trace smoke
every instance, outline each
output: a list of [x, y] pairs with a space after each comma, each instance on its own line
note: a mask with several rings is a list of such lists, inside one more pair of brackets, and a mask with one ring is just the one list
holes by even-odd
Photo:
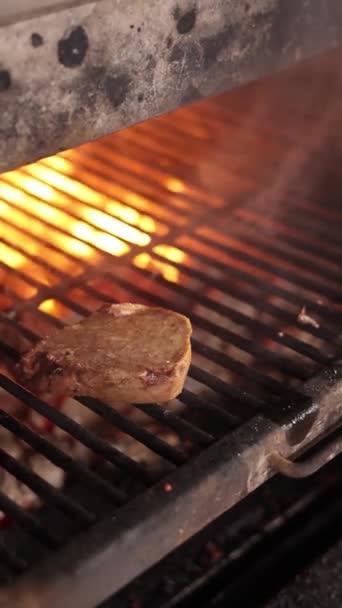
[[240, 184], [239, 202], [245, 205], [252, 204], [254, 209], [272, 216], [283, 202], [287, 194], [296, 188], [303, 195], [313, 192], [331, 166], [330, 151], [341, 115], [340, 101], [342, 89], [340, 70], [342, 51], [338, 50], [302, 63], [274, 76], [266, 78], [226, 94], [210, 102], [212, 111], [216, 110], [218, 118], [225, 121], [225, 127], [212, 130], [206, 156], [203, 155], [198, 165], [198, 178], [203, 188], [221, 195], [226, 205], [235, 204], [238, 188], [235, 184], [237, 178]]

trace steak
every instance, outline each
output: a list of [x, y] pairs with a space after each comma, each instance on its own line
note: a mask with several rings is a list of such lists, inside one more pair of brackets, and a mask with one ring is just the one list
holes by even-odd
[[112, 405], [133, 403], [164, 402], [176, 397], [182, 390], [191, 360], [191, 348], [190, 344], [191, 328], [190, 321], [184, 316], [166, 309], [126, 303], [106, 305], [79, 323], [67, 326], [53, 335], [41, 341], [22, 358], [18, 368], [19, 380], [40, 395], [44, 394], [94, 397]]

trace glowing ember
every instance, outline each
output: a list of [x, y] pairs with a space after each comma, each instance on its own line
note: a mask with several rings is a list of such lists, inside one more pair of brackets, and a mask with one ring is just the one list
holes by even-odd
[[[185, 256], [181, 251], [166, 244], [156, 246], [153, 250], [165, 258], [165, 262], [154, 259], [143, 249], [150, 245], [152, 236], [167, 235], [169, 228], [163, 222], [149, 215], [149, 210], [154, 215], [160, 206], [148, 198], [84, 168], [77, 163], [83, 159], [81, 152], [77, 150], [43, 160], [3, 175], [0, 179], [0, 281], [3, 286], [3, 292], [21, 299], [32, 298], [40, 287], [58, 284], [60, 274], [75, 276], [82, 273], [84, 263], [99, 264], [109, 254], [118, 257], [126, 255], [132, 246], [142, 248], [142, 253], [135, 255], [134, 262], [140, 268], [156, 269], [168, 280], [176, 283], [179, 279], [179, 271], [167, 262], [182, 262]], [[56, 300], [49, 298], [39, 304], [39, 309], [45, 313], [60, 316], [60, 306]], [[174, 192], [184, 192], [185, 186], [180, 180], [165, 177], [165, 188]], [[159, 215], [167, 217], [163, 210]]]
[[[134, 262], [135, 265], [141, 268], [147, 268], [152, 272], [159, 273], [170, 282], [177, 283], [180, 281], [180, 273], [177, 267], [152, 257], [149, 253], [142, 253], [135, 257]], [[154, 251], [161, 256], [172, 262], [179, 263], [183, 262], [185, 258], [185, 254], [177, 248], [163, 244], [155, 246]]]
[[177, 179], [173, 178], [168, 178], [166, 181], [166, 186], [171, 192], [180, 193], [185, 192], [186, 188], [183, 182]]

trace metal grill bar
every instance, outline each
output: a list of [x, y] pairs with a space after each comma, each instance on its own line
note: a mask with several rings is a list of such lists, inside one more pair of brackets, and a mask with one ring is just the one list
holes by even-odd
[[[114, 158], [110, 147], [97, 142], [96, 147], [86, 153], [84, 157], [76, 159], [77, 163], [87, 162], [87, 158], [91, 159], [91, 163], [87, 165], [92, 168], [96, 166], [96, 161], [101, 159], [101, 169], [103, 170], [106, 166], [111, 168], [112, 176], [109, 192], [113, 189], [113, 193], [115, 193], [115, 198], [124, 203], [123, 196], [117, 197], [118, 189], [122, 188], [131, 193], [133, 188], [135, 193], [143, 197], [147, 196], [146, 201], [151, 200], [162, 205], [164, 201], [164, 197], [169, 193], [162, 179], [157, 179], [162, 175], [158, 175], [153, 166], [154, 165], [146, 166], [145, 174], [142, 170], [141, 160], [135, 164], [134, 159], [130, 157], [125, 163], [125, 155]], [[174, 212], [180, 215], [181, 218], [188, 219], [194, 207], [193, 200], [186, 195], [182, 193], [182, 196], [176, 199], [171, 197], [170, 200], [169, 212]], [[92, 176], [87, 170], [82, 176], [82, 183], [91, 185], [93, 181]], [[53, 166], [53, 171], [60, 175], [63, 175], [63, 171], [57, 167]], [[69, 195], [66, 185], [59, 191], [64, 195]], [[51, 167], [49, 159], [41, 161], [44, 166]], [[84, 197], [83, 203], [89, 206], [94, 206]], [[98, 181], [96, 179], [96, 191], [101, 192]], [[179, 225], [179, 218], [178, 222], [172, 214], [171, 216], [174, 220], [175, 226]], [[108, 189], [106, 188], [104, 194], [108, 198]], [[68, 153], [64, 153], [64, 158], [68, 159]], [[96, 171], [92, 172], [93, 176], [96, 177]], [[113, 160], [113, 163], [108, 163], [108, 160]], [[200, 214], [200, 209], [196, 211]], [[169, 174], [170, 179], [173, 176]], [[113, 178], [116, 180], [113, 184]], [[140, 212], [144, 210], [139, 208]], [[158, 208], [159, 213], [162, 211]]]
[[99, 476], [95, 474], [81, 463], [73, 459], [64, 452], [55, 447], [51, 442], [34, 432], [25, 425], [14, 418], [5, 412], [1, 412], [0, 417], [0, 425], [13, 433], [17, 437], [21, 439], [38, 452], [42, 454], [55, 465], [61, 468], [66, 472], [81, 480], [86, 486], [102, 494], [115, 504], [119, 504], [125, 501], [126, 497], [122, 491], [114, 487]]
[[[68, 231], [59, 226], [58, 227], [46, 218], [40, 217], [39, 216], [38, 220], [49, 228], [56, 230], [59, 233], [65, 236], [70, 237], [70, 235]], [[37, 216], [33, 213], [23, 208], [14, 201], [10, 201], [11, 206], [33, 219], [37, 219]], [[104, 251], [92, 243], [91, 246], [92, 248], [102, 255], [107, 255]], [[86, 245], [89, 245], [88, 241], [80, 236], [76, 238], [80, 242]], [[39, 200], [37, 197], [37, 203]], [[111, 256], [108, 254], [109, 258]]]
[[[164, 159], [170, 157], [170, 147], [164, 148], [163, 153], [160, 147], [152, 147], [152, 151], [145, 146], [142, 134], [139, 131], [139, 138], [134, 143], [131, 132], [122, 133], [124, 145], [113, 139], [101, 141], [96, 148], [86, 150], [90, 158], [99, 158], [105, 162], [111, 161], [110, 165], [120, 171], [118, 175], [119, 183], [129, 185], [132, 178], [138, 193], [143, 193], [147, 183], [150, 185], [153, 193], [160, 192], [162, 198], [158, 200], [163, 204], [165, 194], [170, 200], [170, 207], [174, 210], [196, 214], [207, 210], [208, 198], [210, 202], [216, 201], [217, 206], [218, 197], [208, 193], [203, 194], [202, 187], [194, 180], [194, 176], [189, 171], [186, 175], [187, 188], [181, 192], [181, 197], [170, 197], [170, 192], [165, 185], [165, 180], [172, 178], [176, 175], [182, 177], [182, 168], [178, 166], [175, 172], [171, 162], [164, 163], [159, 155], [161, 151]], [[180, 154], [179, 149], [175, 160], [184, 159], [185, 154]], [[124, 183], [125, 174], [130, 179]], [[157, 134], [155, 132], [153, 140], [155, 140]], [[139, 125], [135, 129], [140, 130]], [[187, 190], [191, 190], [190, 196]], [[114, 153], [120, 150], [119, 154]]]
[[[68, 218], [72, 218], [77, 221], [82, 221], [83, 223], [96, 230], [98, 230], [99, 226], [90, 220], [86, 218], [82, 215], [75, 213], [72, 209], [68, 208], [67, 212], [59, 205], [52, 201], [53, 202], [49, 202], [49, 206], [64, 215], [66, 222]], [[106, 229], [106, 227], [101, 226], [101, 231], [110, 237], [114, 237], [111, 231]], [[126, 238], [123, 234], [120, 238], [120, 240], [130, 245], [131, 241]], [[24, 183], [21, 189], [26, 192], [28, 196], [32, 197], [31, 192], [26, 188]], [[70, 197], [69, 203], [77, 202]], [[12, 183], [11, 182], [7, 178], [8, 183]], [[98, 250], [102, 253], [101, 249]], [[103, 210], [102, 213], [106, 213]], [[108, 217], [108, 221], [111, 219]], [[87, 205], [90, 207], [92, 205]], [[84, 242], [88, 243], [86, 240]], [[94, 207], [92, 208], [98, 209]], [[58, 190], [58, 188], [55, 189]]]
[[[290, 251], [288, 245], [290, 240], [282, 241], [277, 235], [277, 241], [275, 245], [274, 235], [269, 237], [264, 234], [261, 236], [253, 231], [250, 232], [248, 228], [244, 225], [230, 221], [230, 230], [233, 234], [234, 238], [238, 238], [245, 243], [257, 248], [262, 252], [267, 252], [275, 255], [285, 262], [291, 261], [298, 269], [302, 268], [315, 276], [315, 281], [322, 282], [326, 278], [336, 281], [340, 281], [340, 272], [321, 263], [322, 257], [316, 254], [314, 264], [312, 258], [306, 259], [307, 249], [299, 248], [300, 253]], [[223, 237], [225, 236], [223, 231], [218, 228]], [[333, 265], [337, 266], [336, 258]], [[322, 285], [321, 289], [325, 289]], [[294, 247], [298, 247], [296, 244]]]
[[[165, 156], [169, 161], [168, 165], [169, 175], [173, 171], [191, 187], [196, 188], [201, 192], [203, 187], [193, 171], [193, 160], [190, 155], [191, 147], [189, 146], [184, 147], [172, 145], [169, 137], [161, 140], [157, 133], [153, 132], [153, 137], [149, 137], [149, 133], [146, 133], [146, 128], [139, 124], [137, 127], [138, 140], [128, 131], [122, 133], [122, 137], [129, 154], [129, 158], [134, 157], [138, 153], [137, 159], [143, 157], [145, 162], [149, 162], [154, 167], [156, 167], [160, 175], [164, 174], [168, 175], [158, 158]], [[205, 168], [210, 168], [211, 173], [218, 177], [217, 190], [219, 196], [225, 195], [229, 187], [229, 179], [233, 179], [237, 177], [231, 167], [210, 163], [208, 156], [201, 159], [201, 165]], [[204, 209], [208, 204], [207, 197], [201, 196], [197, 202]], [[110, 147], [116, 149], [116, 142], [110, 141]], [[248, 176], [244, 175], [244, 185], [248, 185]], [[220, 200], [216, 194], [215, 200]]]
[[25, 282], [43, 291], [43, 295], [47, 293], [48, 293], [48, 288], [44, 288], [44, 284], [39, 281], [35, 279], [31, 276], [27, 275], [23, 272], [21, 270], [17, 269], [14, 270], [5, 264], [4, 262], [0, 261], [0, 267], [2, 268], [6, 271], [10, 271], [18, 277], [20, 277]]
[[20, 399], [30, 407], [48, 419], [54, 424], [68, 433], [98, 454], [102, 455], [107, 460], [113, 464], [122, 468], [131, 474], [146, 481], [149, 481], [149, 475], [145, 469], [116, 449], [108, 443], [85, 429], [73, 420], [66, 416], [60, 411], [44, 402], [37, 397], [2, 374], [0, 372], [0, 385], [11, 394]]
[[0, 491], [0, 509], [21, 526], [30, 534], [41, 542], [45, 547], [52, 549], [56, 549], [64, 544], [64, 539], [57, 534], [53, 530], [42, 525], [37, 516], [24, 510], [20, 507], [12, 500], [10, 498]]
[[182, 393], [181, 400], [186, 404], [191, 407], [192, 406], [196, 408], [202, 409], [209, 410], [218, 415], [222, 422], [224, 422], [226, 427], [234, 428], [237, 424], [239, 422], [238, 418], [233, 415], [229, 412], [225, 410], [221, 407], [217, 406], [211, 402], [202, 398], [199, 399], [197, 395], [186, 389], [184, 389]]
[[[78, 400], [84, 405], [93, 411], [101, 415], [123, 431], [128, 433], [139, 441], [175, 464], [179, 464], [185, 460], [185, 455], [180, 450], [176, 449], [135, 424], [122, 416], [119, 413], [103, 403], [89, 398], [83, 398]], [[181, 435], [202, 445], [207, 445], [213, 441], [214, 437], [166, 410], [164, 419], [157, 413], [154, 415], [148, 414], [160, 422], [162, 421], [171, 428], [178, 431]], [[204, 402], [200, 397], [193, 395], [188, 390], [188, 401], [197, 408], [201, 407], [201, 403], [214, 411], [218, 411], [225, 418], [226, 424], [229, 420], [229, 427], [232, 423], [232, 417], [220, 408], [208, 402]], [[38, 336], [32, 332], [30, 334], [36, 342]], [[13, 359], [17, 359], [18, 354], [15, 350]], [[59, 328], [64, 325], [56, 319]], [[153, 405], [154, 409], [157, 410], [159, 406]], [[49, 316], [45, 313], [40, 313], [44, 316]], [[51, 420], [47, 414], [44, 415]], [[1, 382], [1, 373], [0, 375], [0, 384]], [[22, 327], [19, 323], [17, 326]], [[2, 345], [0, 342], [0, 349]]]
[[[193, 322], [200, 328], [205, 330], [214, 335], [225, 337], [227, 341], [232, 343], [246, 352], [256, 354], [266, 361], [276, 361], [278, 366], [286, 373], [298, 375], [303, 378], [302, 373], [307, 377], [304, 371], [295, 368], [292, 364], [282, 357], [268, 353], [260, 344], [254, 344], [250, 341], [241, 337], [226, 329], [218, 326], [211, 322], [204, 319], [193, 313], [191, 316]], [[249, 368], [243, 364], [229, 358], [228, 356], [221, 353], [217, 353], [217, 357], [222, 357], [221, 363], [225, 362], [226, 365], [235, 371], [239, 370], [238, 374], [245, 370], [244, 376], [253, 377], [263, 384], [276, 391], [284, 392], [284, 386], [275, 381], [270, 378], [263, 377], [261, 373], [254, 372]], [[140, 297], [146, 297], [147, 293], [138, 287], [131, 284], [127, 284], [123, 279], [116, 277], [116, 281], [121, 285], [127, 285], [130, 291]], [[193, 350], [203, 353], [207, 352], [207, 354], [216, 352], [212, 349], [207, 348], [195, 339], [192, 340]], [[167, 303], [166, 299], [153, 294], [148, 296], [152, 302], [165, 307]], [[186, 314], [187, 311], [176, 305], [176, 310], [181, 313]], [[106, 277], [111, 278], [110, 274], [106, 273]], [[226, 363], [230, 360], [230, 364]]]
[[186, 456], [183, 451], [168, 444], [146, 430], [138, 426], [112, 408], [97, 400], [88, 398], [82, 398], [78, 400], [91, 410], [100, 415], [111, 423], [139, 441], [167, 460], [176, 465], [181, 464], [186, 461]]
[[[80, 315], [84, 316], [88, 314], [88, 310], [84, 307], [70, 300], [65, 296], [63, 294], [59, 294], [60, 301], [68, 307], [71, 308]], [[48, 290], [44, 291], [44, 289], [41, 284], [32, 282], [31, 277], [28, 277], [16, 269], [15, 270], [11, 269], [13, 275], [17, 274], [23, 278], [25, 277], [25, 280], [30, 283], [40, 287], [40, 293], [39, 297], [42, 299], [47, 296]], [[53, 271], [60, 276], [68, 283], [73, 280], [65, 274], [60, 272], [53, 267], [49, 264], [41, 261], [40, 265], [44, 268], [52, 268]], [[42, 259], [29, 253], [25, 252], [20, 246], [16, 246], [17, 251], [24, 253], [27, 258], [33, 261], [39, 262]], [[6, 238], [1, 238], [2, 242], [7, 243]], [[5, 266], [4, 264], [1, 265]]]
[[[127, 162], [125, 167], [116, 167], [116, 156], [111, 153], [110, 149], [98, 145], [92, 150], [87, 149], [82, 156], [72, 160], [78, 170], [82, 170], [81, 178], [89, 185], [94, 187], [106, 196], [111, 195], [121, 203], [141, 213], [146, 213], [157, 222], [166, 222], [171, 228], [185, 223], [189, 219], [190, 213], [188, 209], [174, 204], [172, 198], [166, 209], [163, 204], [165, 195], [169, 196], [167, 189], [149, 179], [148, 174], [141, 178], [132, 169]], [[136, 199], [130, 195], [133, 180], [133, 188], [144, 204], [138, 205]], [[68, 154], [64, 153], [63, 157], [68, 158]], [[129, 206], [125, 198], [129, 199]], [[99, 178], [104, 181], [99, 182]]]
[[[235, 259], [246, 262], [263, 270], [285, 279], [295, 286], [303, 287], [313, 292], [320, 293], [320, 286], [310, 279], [300, 276], [295, 271], [287, 271], [282, 267], [276, 266], [254, 256], [252, 256], [245, 252], [234, 248], [228, 245], [224, 245], [218, 241], [214, 241], [209, 238], [202, 235], [197, 235], [202, 242], [209, 245], [214, 245], [216, 249], [222, 250], [226, 253], [233, 255]], [[336, 294], [342, 290], [338, 288], [334, 289], [326, 285], [324, 289], [325, 294], [332, 299], [336, 298]], [[222, 267], [222, 263], [215, 260], [214, 265]]]
[[4, 343], [0, 342], [0, 349], [2, 353], [10, 359], [12, 360], [16, 358], [18, 353], [17, 354], [17, 350], [10, 346]]
[[153, 405], [147, 404], [140, 405], [135, 405], [135, 407], [157, 421], [167, 424], [169, 427], [178, 432], [180, 436], [186, 439], [191, 438], [203, 446], [207, 446], [214, 442], [214, 437], [209, 433], [199, 429], [194, 425], [185, 420], [182, 419], [174, 414], [170, 409], [154, 404]]
[[[211, 299], [202, 294], [200, 301], [201, 305], [208, 307], [210, 309], [222, 314], [226, 318], [228, 318], [244, 327], [258, 331], [262, 334], [269, 337], [274, 341], [284, 345], [318, 362], [323, 364], [327, 362], [327, 356], [319, 351], [315, 348], [299, 340], [292, 336], [285, 333], [281, 336], [270, 327], [265, 324], [246, 315], [226, 305]], [[168, 282], [161, 276], [154, 277], [154, 282], [166, 286], [173, 291], [177, 293], [186, 295], [188, 297], [196, 298], [196, 292], [187, 287]], [[137, 272], [148, 277], [149, 272], [138, 267]]]
[[[217, 268], [226, 275], [228, 272], [230, 277], [235, 278], [250, 285], [256, 286], [267, 293], [270, 293], [270, 285], [266, 280], [254, 275], [246, 270], [238, 269], [228, 262], [222, 263], [202, 253], [195, 252], [192, 248], [186, 245], [182, 241], [181, 246], [183, 251], [191, 256], [195, 256], [204, 264], [212, 265]], [[304, 298], [282, 286], [272, 283], [272, 294], [277, 295], [285, 300], [295, 304], [299, 310], [303, 305], [307, 305], [312, 311], [329, 320], [336, 321], [338, 315], [328, 309], [319, 305], [316, 301], [305, 294]], [[221, 289], [229, 294], [229, 289], [226, 284], [226, 280], [216, 280], [216, 284]], [[165, 258], [154, 251], [155, 258], [162, 259], [165, 263]], [[175, 263], [176, 266], [181, 269], [181, 263]], [[194, 273], [198, 274], [195, 269]]]
[[[39, 264], [39, 266], [48, 270], [52, 273], [60, 277], [64, 278], [68, 278], [68, 275], [57, 268], [40, 256], [35, 255], [25, 250], [25, 248], [21, 247], [19, 243], [15, 245], [17, 251], [23, 254], [26, 258], [31, 260]], [[6, 244], [10, 246], [12, 245], [11, 241], [7, 239], [2, 234], [1, 241]], [[4, 222], [9, 224], [6, 221]]]
[[[266, 222], [266, 228], [274, 233], [278, 240], [281, 234], [282, 242], [287, 243], [300, 250], [303, 255], [308, 254], [314, 255], [316, 259], [320, 260], [323, 254], [325, 260], [336, 265], [338, 262], [337, 257], [339, 253], [326, 242], [320, 243], [320, 247], [318, 246], [316, 241], [313, 241], [308, 238], [306, 233], [290, 230], [286, 221], [283, 225], [277, 218], [275, 222]], [[260, 217], [250, 209], [246, 210], [238, 210], [236, 214], [238, 219], [243, 221], [248, 228], [248, 229], [255, 230], [260, 224]], [[312, 205], [309, 206], [308, 212], [312, 213]], [[265, 220], [263, 217], [263, 221], [265, 225]]]
[[[79, 401], [95, 412], [101, 415], [122, 430], [128, 433], [133, 437], [171, 462], [178, 465], [186, 460], [186, 456], [182, 451], [175, 448], [144, 430], [132, 422], [122, 416], [117, 412], [104, 404], [92, 399], [80, 399]], [[175, 430], [181, 435], [202, 445], [209, 445], [214, 439], [212, 436], [166, 410], [161, 417], [156, 411], [151, 417]], [[231, 424], [231, 418], [223, 411], [211, 404], [204, 404], [215, 411], [219, 410]], [[193, 395], [190, 403], [198, 408], [201, 404], [201, 400]], [[190, 392], [187, 401], [184, 398], [184, 402], [189, 402]], [[152, 413], [148, 410], [150, 417]], [[158, 406], [153, 406], [155, 410]]]
[[[253, 230], [247, 225], [239, 221], [239, 224], [234, 231], [234, 235], [245, 239], [247, 244], [249, 244], [253, 247], [259, 247], [261, 251], [268, 252], [285, 261], [289, 261], [299, 272], [304, 271], [315, 277], [315, 281], [320, 282], [324, 282], [325, 278], [321, 273], [325, 273], [328, 280], [334, 281], [339, 280], [337, 256], [333, 256], [325, 255], [325, 252], [312, 254], [304, 244], [294, 244], [290, 242], [290, 238], [286, 238], [278, 235], [276, 240], [270, 235], [265, 234], [261, 235], [255, 235]], [[322, 284], [321, 289], [325, 289]]]
[[244, 409], [248, 414], [255, 413], [257, 408], [261, 408], [266, 405], [264, 401], [249, 393], [240, 391], [222, 380], [208, 373], [204, 370], [193, 364], [190, 366], [190, 376], [202, 383], [216, 390], [229, 398], [229, 407], [231, 412], [231, 408], [234, 408], [234, 402], [236, 407], [241, 413], [241, 408], [239, 404], [242, 404]]
[[[43, 321], [47, 321], [48, 319], [49, 324], [50, 324], [58, 329], [64, 328], [64, 324], [60, 319], [45, 311], [42, 311], [37, 308], [35, 310], [35, 314], [36, 314], [38, 318], [42, 319]], [[34, 333], [34, 337], [32, 341], [35, 342], [41, 337], [36, 334], [37, 333], [31, 332]], [[19, 326], [21, 332], [24, 327], [22, 324], [17, 323], [17, 326]]]
[[[266, 146], [270, 147], [270, 134], [274, 148], [274, 137], [288, 144], [293, 142], [293, 138], [289, 139], [286, 132], [273, 123], [271, 133], [267, 130], [267, 141], [265, 137], [264, 124], [266, 116], [261, 114], [259, 122], [257, 118], [258, 114], [253, 106], [247, 109], [248, 114], [245, 118], [238, 104], [240, 113], [238, 128], [234, 130], [232, 123], [228, 114], [227, 130], [229, 130], [229, 137], [224, 137], [222, 131], [222, 123], [216, 110], [215, 119], [211, 115], [208, 125], [205, 138], [203, 138], [203, 130], [205, 123], [205, 116], [206, 108], [202, 114], [202, 108], [189, 110], [185, 108], [176, 124], [172, 124], [172, 130], [168, 128], [163, 137], [160, 122], [167, 119], [167, 117], [158, 120], [158, 133], [153, 132], [148, 124], [139, 125], [139, 143], [142, 147], [142, 155], [146, 155], [146, 150], [154, 151], [155, 155], [169, 158], [170, 154], [175, 161], [182, 159], [184, 165], [187, 159], [186, 169], [181, 172], [183, 167], [179, 168], [175, 166], [181, 176], [188, 180], [189, 169], [192, 165], [191, 153], [193, 149], [191, 142], [194, 138], [193, 127], [184, 129], [184, 122], [188, 128], [197, 112], [200, 115], [196, 124], [196, 130], [201, 129], [202, 138], [208, 146], [210, 133], [214, 143], [215, 165], [211, 160], [209, 152], [201, 158], [201, 163], [211, 174], [215, 174], [218, 179], [217, 189], [224, 184], [223, 197], [232, 185], [225, 178], [234, 176], [242, 178], [241, 186], [253, 185], [254, 189], [270, 183], [270, 173], [279, 168], [277, 157], [283, 160], [280, 152], [284, 152], [284, 147], [270, 150], [267, 158], [263, 157], [267, 151]], [[254, 157], [254, 166], [248, 161], [249, 157], [245, 150], [250, 144], [250, 125], [260, 136], [256, 146], [258, 151], [262, 144], [263, 154], [262, 159]], [[274, 112], [274, 108], [270, 111], [269, 102], [272, 97], [272, 87], [269, 96], [263, 95], [264, 103], [270, 114]], [[185, 129], [190, 145], [182, 146], [181, 142], [184, 138]], [[315, 163], [315, 159], [311, 157], [310, 162], [318, 171], [321, 167]], [[131, 139], [133, 146], [135, 142], [130, 132], [125, 132], [124, 136]], [[180, 137], [176, 141], [173, 136], [179, 131]], [[234, 135], [241, 146], [234, 145]], [[228, 167], [226, 162], [227, 152], [230, 152]], [[207, 107], [214, 106], [215, 102], [208, 102]], [[214, 132], [215, 121], [218, 127], [218, 132]], [[196, 172], [191, 172], [191, 179], [196, 176]], [[159, 146], [155, 145], [155, 139], [159, 139]], [[262, 104], [257, 100], [258, 110]], [[224, 115], [227, 121], [227, 113], [222, 109]], [[141, 131], [145, 132], [146, 138], [142, 137]], [[307, 132], [303, 131], [307, 141]], [[164, 145], [164, 154], [160, 154]], [[245, 119], [242, 129], [241, 127], [244, 117]], [[306, 120], [304, 115], [299, 118]], [[323, 118], [316, 116], [315, 120]], [[196, 139], [193, 145], [198, 145]], [[299, 141], [301, 145], [303, 148], [303, 141]], [[253, 124], [253, 117], [257, 125]], [[182, 130], [178, 128], [182, 123]], [[292, 112], [293, 118], [296, 112]], [[266, 167], [266, 179], [264, 177]]]
[[[31, 239], [43, 243], [45, 247], [49, 250], [62, 254], [68, 259], [84, 268], [87, 268], [87, 263], [82, 260], [82, 258], [73, 255], [64, 249], [64, 250], [57, 246], [52, 243], [48, 238], [44, 238], [44, 235], [40, 235], [39, 238], [32, 234], [29, 230], [22, 226], [20, 226], [20, 231], [23, 235], [27, 236]], [[16, 224], [8, 219], [1, 217], [1, 222], [7, 226], [14, 228], [17, 228]], [[59, 269], [54, 266], [52, 267], [55, 272], [59, 272], [61, 276], [65, 276], [65, 273]], [[36, 261], [39, 263], [45, 262], [40, 255], [40, 257], [36, 256]], [[28, 217], [35, 217], [24, 210], [22, 210], [24, 214]], [[25, 255], [27, 255], [26, 249], [24, 251]], [[21, 245], [16, 243], [16, 247]]]
[[95, 516], [76, 502], [55, 488], [49, 483], [36, 474], [26, 466], [18, 461], [9, 454], [0, 448], [0, 466], [34, 491], [37, 495], [66, 512], [70, 516], [74, 518], [79, 519], [81, 524], [89, 524], [95, 522]]
[[[223, 279], [215, 279], [195, 268], [190, 268], [184, 264], [179, 262], [172, 262], [167, 261], [180, 271], [199, 279], [209, 286], [216, 288], [226, 294], [234, 296], [250, 304], [254, 304], [262, 311], [268, 312], [272, 315], [292, 325], [295, 317], [284, 310], [260, 297], [256, 302], [242, 287], [231, 284], [227, 285]], [[297, 310], [305, 303], [314, 308], [315, 312], [328, 319], [328, 320], [337, 321], [337, 315], [325, 307], [319, 306], [313, 301], [308, 302], [306, 297], [301, 299], [291, 292], [287, 291], [275, 284], [272, 284], [271, 293], [291, 302], [297, 306]], [[270, 285], [251, 274], [244, 271], [238, 270], [233, 266], [227, 263], [226, 269], [231, 277], [243, 281], [246, 286], [250, 285], [254, 286], [263, 293], [270, 294]], [[302, 329], [307, 333], [321, 337], [331, 343], [337, 340], [337, 335], [324, 328], [318, 328], [311, 326], [306, 326]], [[154, 251], [153, 256], [165, 263], [166, 258]], [[182, 244], [182, 250], [190, 255], [195, 255], [193, 251]], [[207, 265], [211, 263], [211, 258], [206, 258]]]
[[193, 338], [192, 342], [194, 351], [215, 362], [219, 365], [222, 365], [247, 379], [268, 389], [272, 394], [285, 396], [294, 398], [298, 398], [299, 395], [296, 391], [284, 386], [280, 383], [270, 377], [265, 375], [230, 357], [226, 354], [216, 350], [205, 344], [204, 344]]
[[[180, 138], [178, 146], [171, 143], [170, 138], [166, 138], [157, 143], [157, 134], [153, 133], [153, 138], [143, 132], [142, 128], [138, 125], [138, 140], [133, 138], [129, 132], [121, 133], [130, 157], [138, 153], [144, 158], [144, 162], [149, 160], [153, 166], [157, 166], [161, 174], [166, 171], [157, 158], [166, 156], [168, 160], [168, 171], [173, 171], [191, 187], [196, 188], [199, 192], [203, 191], [203, 184], [193, 170], [193, 159], [190, 153], [196, 151], [190, 146], [181, 146], [181, 142], [184, 137]], [[210, 163], [210, 155], [207, 151], [200, 160], [202, 170], [208, 170], [212, 176], [216, 178], [215, 195], [211, 199], [217, 207], [223, 206], [227, 192], [233, 189], [240, 190], [239, 194], [250, 191], [255, 184], [255, 180], [236, 166], [234, 155], [230, 156], [229, 166], [225, 163]], [[198, 197], [197, 202], [202, 209], [209, 203], [203, 195]], [[115, 146], [115, 142], [111, 142], [111, 146]], [[127, 142], [133, 147], [127, 146]]]
[[2, 541], [0, 544], [0, 560], [6, 563], [11, 570], [18, 574], [25, 570], [27, 566], [27, 562], [23, 559], [22, 559], [14, 553], [6, 546], [5, 547]]
[[[139, 427], [122, 416], [116, 411], [102, 403], [91, 399], [79, 399], [79, 401], [92, 410], [106, 418], [122, 430], [126, 432], [172, 462], [179, 464], [185, 460], [185, 456], [180, 451], [175, 449]], [[160, 422], [164, 422], [183, 436], [192, 440], [202, 445], [207, 445], [211, 443], [214, 438], [188, 422], [183, 420], [168, 410], [158, 412], [157, 406], [153, 406], [154, 412], [150, 409], [144, 411]], [[220, 407], [195, 395], [189, 391], [183, 391], [181, 398], [182, 402], [197, 409], [203, 407], [220, 415], [223, 419], [227, 428], [232, 428], [239, 419]], [[253, 398], [251, 395], [247, 396], [241, 394], [235, 389], [230, 388], [230, 395], [243, 402], [246, 407]], [[197, 378], [203, 382], [203, 379], [208, 377], [214, 381], [214, 387], [220, 385], [220, 381], [202, 371], [197, 369]], [[262, 401], [254, 399], [260, 405]], [[226, 394], [229, 386], [225, 385]], [[58, 326], [64, 325], [57, 321]], [[34, 335], [35, 341], [38, 336]], [[42, 313], [44, 317], [47, 313]]]
[[[339, 229], [329, 225], [329, 228], [322, 226], [322, 222], [316, 222], [307, 217], [307, 213], [302, 214], [296, 212], [296, 216], [288, 218], [286, 214], [286, 221], [290, 226], [294, 226], [302, 231], [310, 233], [311, 232], [315, 238], [322, 238], [322, 240], [327, 240], [332, 243], [339, 248], [341, 248], [341, 243]], [[280, 213], [280, 219], [284, 216]], [[305, 215], [302, 218], [301, 215]]]
[[[20, 333], [31, 342], [37, 340], [37, 334], [29, 329], [23, 326], [20, 326]], [[15, 320], [11, 318], [10, 318], [3, 313], [0, 313], [0, 320], [11, 327], [14, 331], [19, 328]], [[13, 359], [17, 359], [19, 354], [18, 352], [15, 352], [15, 357], [14, 355]], [[0, 343], [0, 347], [2, 348], [3, 344], [2, 340]]]

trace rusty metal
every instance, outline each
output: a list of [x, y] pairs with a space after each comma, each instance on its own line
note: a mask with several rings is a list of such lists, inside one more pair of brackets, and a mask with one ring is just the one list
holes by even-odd
[[259, 0], [249, 3], [236, 0], [171, 0], [137, 3], [112, 0], [99, 0], [1, 26], [0, 42], [0, 170], [5, 170], [84, 142], [209, 95], [228, 89], [321, 51], [336, 47], [342, 40], [342, 4], [337, 0], [310, 0], [306, 3]]

